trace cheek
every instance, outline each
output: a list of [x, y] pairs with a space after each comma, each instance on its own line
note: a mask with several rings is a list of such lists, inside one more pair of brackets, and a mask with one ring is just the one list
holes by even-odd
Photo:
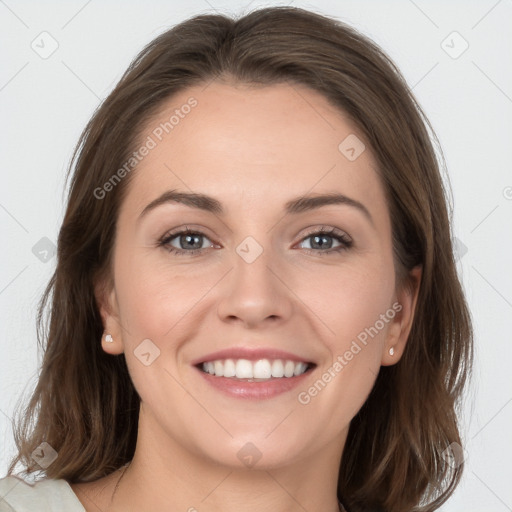
[[[342, 425], [347, 425], [363, 405], [372, 389], [381, 364], [382, 348], [390, 325], [396, 313], [392, 306], [394, 287], [394, 274], [389, 272], [383, 267], [378, 265], [363, 272], [358, 272], [353, 269], [346, 273], [330, 274], [328, 280], [317, 279], [316, 292], [307, 294], [307, 287], [303, 288], [301, 297], [306, 297], [305, 301], [321, 319], [322, 342], [328, 350], [330, 356], [318, 370], [315, 381], [308, 383], [308, 387], [300, 390], [299, 402], [309, 413], [325, 419], [324, 427], [326, 432], [334, 432]], [[311, 429], [315, 429], [315, 424], [311, 423]]]
[[[164, 252], [153, 248], [141, 251], [140, 248], [127, 258], [120, 253], [116, 259], [116, 290], [120, 315], [132, 340], [148, 338], [160, 340], [173, 330], [179, 330], [182, 320], [191, 312], [201, 299], [214, 285], [217, 279], [213, 273], [197, 272], [192, 271], [192, 267], [170, 265]], [[148, 251], [153, 251], [148, 257]], [[157, 258], [154, 251], [158, 251]]]
[[[394, 293], [394, 271], [391, 263], [376, 257], [352, 262], [345, 265], [340, 264], [339, 268], [326, 267], [302, 276], [300, 288], [297, 280], [296, 286], [297, 294], [318, 318], [323, 325], [322, 337], [329, 346], [332, 352], [337, 354], [348, 349], [352, 340], [359, 339], [364, 341], [367, 331], [372, 329], [373, 339], [384, 338], [389, 323], [380, 320], [391, 307]], [[377, 322], [378, 336], [373, 328]]]

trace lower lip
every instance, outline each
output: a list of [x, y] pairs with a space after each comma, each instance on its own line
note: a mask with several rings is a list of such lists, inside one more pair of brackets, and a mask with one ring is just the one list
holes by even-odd
[[299, 376], [289, 377], [277, 378], [262, 382], [251, 382], [229, 378], [215, 376], [196, 368], [209, 385], [215, 388], [231, 397], [247, 399], [268, 399], [292, 390], [305, 380], [312, 370], [311, 368]]

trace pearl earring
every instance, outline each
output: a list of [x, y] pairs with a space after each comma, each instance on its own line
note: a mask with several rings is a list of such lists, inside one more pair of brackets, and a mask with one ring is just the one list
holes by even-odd
[[391, 347], [389, 350], [389, 355], [392, 356], [394, 355], [394, 347]]
[[106, 334], [105, 337], [105, 342], [110, 343], [112, 343], [114, 341], [111, 335], [110, 334]]

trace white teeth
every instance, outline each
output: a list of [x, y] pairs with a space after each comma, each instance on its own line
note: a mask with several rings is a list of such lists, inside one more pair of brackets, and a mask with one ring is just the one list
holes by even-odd
[[284, 376], [284, 366], [281, 360], [275, 360], [272, 364], [272, 368], [271, 373], [272, 371], [272, 377], [274, 377], [279, 378]]
[[[235, 365], [234, 361], [231, 359], [227, 359], [229, 360], [224, 361], [224, 371], [223, 376], [226, 377], [235, 377], [236, 374]], [[222, 364], [222, 361], [219, 362]], [[219, 376], [221, 375], [216, 375]]]
[[[236, 363], [235, 370], [236, 368], [236, 378], [253, 378], [253, 371], [252, 364], [249, 360], [239, 359]], [[221, 364], [223, 362], [217, 361]]]
[[292, 377], [294, 374], [295, 365], [293, 361], [286, 361], [285, 365], [284, 366], [284, 376], [288, 378], [288, 377]]
[[262, 359], [255, 361], [243, 359], [234, 360], [232, 359], [219, 360], [203, 363], [202, 368], [205, 372], [218, 377], [224, 377], [242, 379], [254, 379], [287, 378], [300, 375], [304, 373], [308, 367], [307, 363], [288, 360], [274, 360]]
[[219, 376], [223, 376], [224, 374], [224, 367], [221, 361], [215, 361], [214, 364], [214, 371], [215, 375]]
[[265, 359], [259, 360], [254, 363], [253, 368], [253, 374], [254, 378], [258, 378], [267, 379], [271, 377], [271, 365], [269, 361]]
[[307, 367], [307, 364], [302, 362], [295, 364], [294, 373], [295, 377], [296, 376], [301, 374], [305, 372]]
[[205, 362], [204, 371], [213, 375], [215, 374], [214, 365], [214, 363], [210, 362], [206, 363]]

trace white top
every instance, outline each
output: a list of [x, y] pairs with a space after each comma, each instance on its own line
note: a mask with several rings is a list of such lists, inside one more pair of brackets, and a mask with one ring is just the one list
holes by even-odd
[[0, 480], [0, 512], [86, 512], [81, 503], [66, 480], [60, 479], [47, 479], [41, 480], [31, 485], [20, 478], [14, 476], [8, 476]]

